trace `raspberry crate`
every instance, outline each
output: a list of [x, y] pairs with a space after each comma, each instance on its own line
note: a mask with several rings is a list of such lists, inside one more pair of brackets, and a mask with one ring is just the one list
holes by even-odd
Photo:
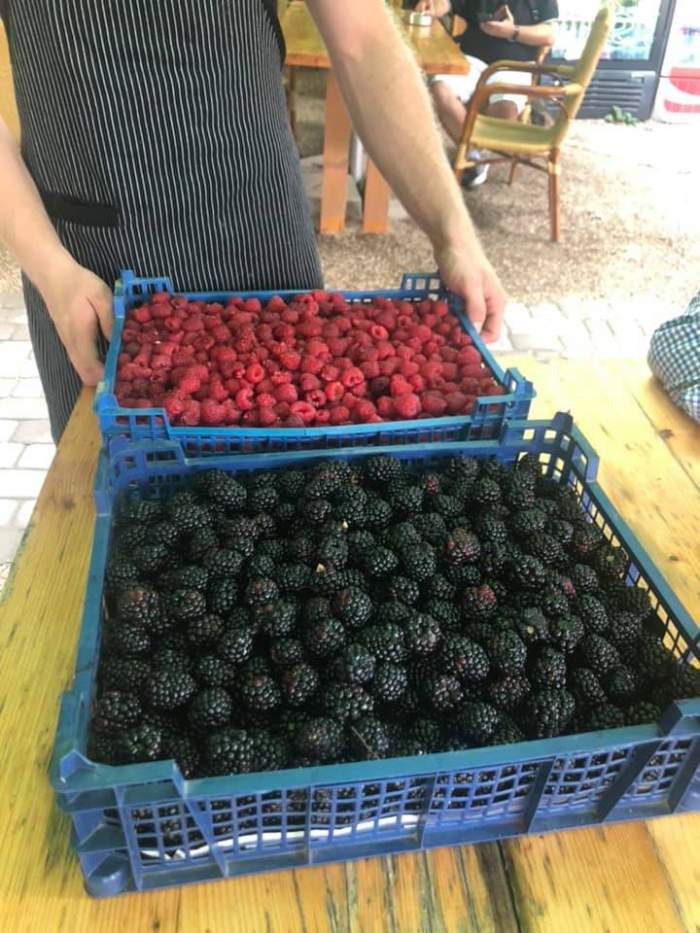
[[[138, 487], [154, 498], [165, 497], [185, 483], [195, 471], [216, 467], [233, 473], [307, 464], [328, 456], [353, 459], [377, 453], [377, 447], [186, 460], [179, 444], [170, 442], [116, 444], [110, 453], [102, 452], [95, 491], [97, 520], [73, 686], [63, 698], [50, 772], [59, 807], [72, 816], [73, 838], [89, 894], [98, 897], [273, 870], [636, 819], [700, 809], [700, 699], [671, 703], [657, 723], [485, 748], [264, 773], [186, 780], [172, 761], [112, 767], [92, 762], [86, 757], [87, 733], [101, 639], [103, 578], [110, 540], [113, 508], [126, 489]], [[647, 589], [666, 643], [680, 664], [700, 665], [700, 629], [679, 603], [640, 544], [597, 483], [598, 458], [567, 414], [559, 414], [551, 421], [521, 421], [504, 425], [499, 440], [390, 448], [391, 453], [411, 463], [462, 453], [511, 463], [527, 452], [537, 457], [545, 475], [573, 488], [589, 517], [627, 556], [626, 583]]]
[[[481, 355], [492, 375], [503, 388], [503, 394], [477, 398], [472, 412], [468, 415], [428, 418], [417, 420], [306, 428], [178, 427], [172, 425], [164, 408], [137, 409], [120, 406], [114, 394], [119, 353], [126, 311], [141, 304], [157, 291], [174, 291], [169, 278], [137, 278], [132, 271], [123, 271], [115, 285], [113, 338], [107, 355], [104, 380], [97, 388], [95, 408], [104, 442], [120, 436], [135, 440], [168, 439], [179, 442], [189, 457], [261, 450], [274, 451], [355, 446], [384, 445], [497, 437], [504, 419], [526, 418], [534, 395], [533, 387], [516, 369], [502, 370], [465, 315], [463, 301], [447, 291], [435, 275], [404, 274], [399, 290], [352, 292], [342, 292], [347, 301], [359, 303], [381, 296], [415, 302], [428, 298], [444, 298]], [[190, 300], [224, 301], [234, 293], [214, 293], [186, 293]], [[277, 294], [283, 297], [295, 295], [293, 291], [239, 293], [244, 298], [257, 298], [264, 302]]]

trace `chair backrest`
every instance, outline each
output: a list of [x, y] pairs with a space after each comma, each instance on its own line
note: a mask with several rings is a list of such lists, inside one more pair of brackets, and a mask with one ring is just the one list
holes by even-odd
[[615, 4], [616, 0], [603, 0], [592, 24], [590, 33], [580, 57], [574, 66], [574, 70], [570, 77], [571, 82], [578, 84], [583, 88], [579, 94], [569, 96], [563, 100], [563, 110], [556, 119], [553, 129], [555, 145], [559, 146], [567, 133], [570, 122], [576, 117], [584, 98], [587, 89], [596, 69], [611, 28]]

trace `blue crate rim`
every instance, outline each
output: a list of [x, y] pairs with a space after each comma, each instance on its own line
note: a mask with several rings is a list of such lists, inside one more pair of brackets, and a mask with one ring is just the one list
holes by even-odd
[[[118, 776], [133, 784], [173, 780], [192, 794], [214, 793], [211, 786], [231, 788], [231, 793], [242, 793], [265, 777], [265, 792], [304, 784], [365, 783], [382, 779], [404, 780], [434, 770], [479, 769], [523, 762], [514, 758], [513, 748], [525, 751], [527, 761], [582, 754], [582, 743], [592, 752], [603, 754], [614, 739], [619, 745], [632, 744], [644, 739], [663, 741], [666, 736], [684, 734], [684, 720], [700, 717], [700, 699], [673, 704], [663, 713], [661, 734], [656, 725], [628, 727], [593, 733], [571, 735], [488, 748], [471, 749], [398, 759], [380, 759], [250, 775], [210, 777], [185, 782], [172, 760], [114, 767], [89, 762], [78, 744], [61, 742], [61, 727], [71, 715], [77, 718], [83, 680], [90, 683], [90, 703], [98, 659], [95, 654], [99, 623], [95, 598], [89, 606], [88, 592], [78, 646], [75, 680], [72, 690], [64, 694], [50, 767], [52, 787], [61, 792], [112, 788]], [[550, 420], [512, 422], [503, 426], [500, 441], [468, 441], [386, 448], [375, 447], [298, 451], [276, 454], [259, 453], [196, 459], [203, 470], [225, 466], [234, 470], [245, 470], [250, 463], [299, 462], [346, 456], [353, 459], [385, 452], [405, 459], [419, 454], [420, 459], [486, 449], [480, 456], [503, 450], [527, 449], [526, 432], [569, 436], [587, 457], [586, 476], [597, 469], [597, 455], [568, 414], [560, 413]], [[688, 643], [688, 655], [700, 649], [700, 629], [669, 587], [634, 534], [594, 479], [585, 480], [585, 492], [604, 514], [615, 535], [654, 590], [656, 596]], [[105, 541], [105, 552], [99, 555], [95, 546], [88, 576], [90, 591], [97, 585], [101, 599], [102, 575], [105, 563], [109, 513], [99, 514], [96, 529]], [[123, 451], [166, 450], [191, 468], [195, 461], [185, 458], [179, 445], [173, 442], [141, 442], [123, 447]], [[414, 774], [397, 775], [396, 770], [401, 762], [413, 764]], [[61, 769], [71, 755], [74, 773], [69, 779], [62, 776]], [[79, 663], [88, 654], [91, 667]], [[105, 482], [106, 474], [103, 468], [97, 481]], [[347, 773], [361, 768], [361, 776]]]
[[[114, 288], [114, 332], [105, 363], [105, 375], [97, 387], [93, 408], [97, 415], [105, 414], [115, 418], [160, 418], [173, 439], [194, 434], [202, 441], [221, 440], [222, 432], [234, 436], [242, 434], [251, 439], [285, 438], [292, 441], [322, 436], [330, 438], [371, 433], [395, 434], [408, 429], [426, 431], [463, 426], [471, 421], [472, 414], [404, 421], [388, 421], [372, 424], [355, 424], [309, 428], [249, 428], [237, 426], [217, 427], [176, 427], [171, 425], [163, 408], [126, 408], [118, 405], [114, 394], [108, 387], [115, 384], [118, 350], [128, 304], [139, 299], [131, 294], [135, 286], [184, 295], [195, 301], [220, 301], [230, 297], [257, 298], [264, 302], [275, 296], [291, 298], [304, 290], [249, 291], [176, 292], [169, 277], [138, 278], [132, 270], [122, 270]], [[458, 319], [479, 350], [489, 370], [504, 388], [509, 383], [515, 383], [516, 390], [495, 396], [477, 396], [474, 406], [504, 405], [506, 410], [523, 401], [527, 395], [532, 399], [536, 394], [531, 383], [523, 378], [517, 369], [503, 369], [478, 334], [463, 310], [463, 302], [447, 290], [436, 273], [405, 273], [399, 289], [367, 290], [360, 291], [336, 290], [352, 301], [364, 301], [378, 296], [417, 300], [432, 294], [459, 302], [462, 306], [451, 304], [450, 310]], [[410, 282], [426, 281], [425, 289], [407, 287]]]

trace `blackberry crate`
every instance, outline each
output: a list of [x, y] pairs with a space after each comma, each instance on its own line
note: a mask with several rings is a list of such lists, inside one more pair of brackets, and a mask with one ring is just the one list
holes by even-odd
[[[115, 767], [90, 762], [86, 756], [87, 734], [100, 645], [103, 576], [110, 542], [112, 508], [126, 489], [137, 487], [153, 498], [167, 497], [202, 469], [219, 468], [234, 473], [312, 463], [330, 455], [324, 451], [185, 460], [178, 444], [170, 442], [117, 443], [109, 456], [103, 451], [95, 490], [98, 513], [73, 687], [63, 697], [51, 767], [51, 779], [59, 806], [73, 817], [73, 840], [90, 894], [98, 897], [273, 870], [629, 820], [700, 809], [700, 699], [675, 702], [666, 709], [658, 723], [471, 750], [252, 774], [185, 780], [172, 760]], [[598, 458], [568, 416], [560, 413], [551, 421], [523, 421], [503, 426], [500, 440], [391, 448], [393, 455], [416, 462], [463, 453], [512, 463], [525, 452], [537, 456], [546, 475], [574, 489], [590, 518], [628, 556], [626, 583], [647, 589], [666, 642], [680, 663], [700, 665], [700, 629], [679, 603], [640, 544], [596, 482]], [[332, 452], [330, 456], [353, 459], [377, 453], [376, 447]]]
[[[163, 408], [135, 409], [120, 406], [114, 394], [117, 366], [126, 311], [143, 303], [156, 291], [174, 291], [170, 278], [137, 278], [132, 271], [124, 270], [115, 284], [113, 334], [105, 365], [105, 377], [97, 389], [95, 407], [103, 439], [107, 444], [113, 437], [124, 436], [132, 440], [168, 439], [179, 442], [189, 457], [261, 450], [272, 451], [312, 448], [340, 448], [349, 446], [384, 445], [496, 437], [503, 421], [526, 418], [535, 393], [532, 385], [515, 369], [503, 371], [464, 313], [464, 302], [452, 293], [448, 293], [436, 275], [405, 274], [398, 290], [342, 292], [350, 302], [367, 302], [379, 296], [417, 302], [425, 298], [444, 298], [480, 353], [491, 374], [504, 389], [504, 395], [477, 398], [473, 413], [466, 415], [381, 423], [301, 428], [173, 427]], [[258, 298], [264, 303], [276, 294], [286, 298], [299, 293], [295, 291], [184, 293], [189, 300], [224, 301], [233, 294]]]

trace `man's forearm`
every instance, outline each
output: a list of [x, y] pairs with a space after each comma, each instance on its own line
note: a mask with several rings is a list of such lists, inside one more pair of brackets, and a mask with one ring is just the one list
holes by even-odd
[[413, 56], [402, 40], [388, 11], [380, 0], [356, 0], [351, 4], [336, 4], [334, 0], [309, 0], [309, 5], [323, 34], [333, 61], [334, 69], [354, 124], [370, 155], [412, 217], [427, 234], [436, 248], [447, 240], [469, 242], [475, 249], [478, 244], [458, 186], [449, 167], [436, 126], [429, 97]]
[[543, 23], [535, 25], [519, 25], [519, 33], [517, 41], [524, 44], [539, 47], [553, 45], [555, 40], [555, 31], [552, 23]]
[[4, 123], [0, 118], [0, 239], [5, 243], [27, 275], [42, 292], [48, 284], [51, 273], [58, 267], [66, 264], [71, 258], [62, 245], [47, 215], [35, 185], [25, 166], [18, 148]]

